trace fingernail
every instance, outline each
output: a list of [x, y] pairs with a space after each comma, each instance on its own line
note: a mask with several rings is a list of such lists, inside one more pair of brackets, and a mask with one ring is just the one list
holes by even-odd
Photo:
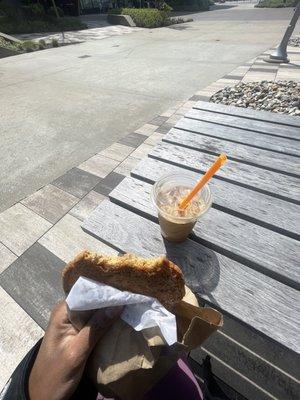
[[123, 310], [123, 306], [115, 306], [113, 307], [109, 307], [105, 309], [105, 313], [108, 318], [112, 319], [120, 315]]

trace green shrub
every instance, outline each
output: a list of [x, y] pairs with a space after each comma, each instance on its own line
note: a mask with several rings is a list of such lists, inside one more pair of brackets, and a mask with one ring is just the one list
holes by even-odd
[[172, 10], [173, 12], [173, 9], [169, 4], [165, 3], [164, 4], [162, 10], [163, 11], [169, 14]]
[[11, 20], [8, 18], [0, 18], [0, 32], [11, 34], [33, 33], [36, 32], [52, 32], [74, 30], [79, 30], [87, 28], [86, 24], [82, 23], [79, 19], [75, 18], [68, 17], [64, 17], [57, 20], [43, 20], [29, 21], [23, 20], [19, 21]]
[[[32, 4], [19, 7], [12, 7], [17, 15], [17, 17], [9, 17], [12, 22], [20, 21], [18, 22], [28, 22], [36, 20], [45, 20], [46, 16], [45, 10], [41, 4], [35, 3], [37, 4]], [[14, 11], [11, 12], [14, 13]]]
[[34, 31], [31, 27], [29, 30], [30, 25], [26, 22], [5, 21], [1, 21], [0, 19], [0, 31], [4, 33], [10, 34], [29, 33], [34, 32]]
[[257, 4], [256, 3], [255, 7], [262, 8], [276, 8], [293, 7], [297, 5], [298, 4], [300, 0], [262, 0]]
[[52, 38], [51, 43], [53, 48], [54, 47], [59, 47], [59, 44], [57, 39], [56, 38]]
[[38, 45], [34, 42], [29, 40], [28, 41], [24, 41], [21, 45], [22, 49], [26, 51], [27, 52], [31, 52], [37, 49]]
[[0, 3], [0, 15], [4, 16], [5, 17], [9, 20], [17, 21], [23, 18], [23, 13], [21, 8], [12, 6], [2, 3]]
[[[50, 7], [47, 12], [48, 15], [52, 17], [57, 18], [54, 7]], [[60, 7], [56, 7], [57, 11], [59, 16], [62, 17], [64, 16], [64, 12], [63, 11]]]
[[75, 17], [63, 17], [57, 20], [57, 18], [55, 22], [56, 29], [63, 31], [73, 30], [77, 30], [86, 29], [87, 27], [87, 25], [77, 18]]
[[38, 43], [38, 46], [40, 50], [42, 50], [46, 48], [47, 46], [47, 45], [44, 39], [40, 39]]
[[211, 5], [210, 0], [169, 0], [168, 3], [174, 10], [179, 11], [208, 11], [210, 6]]
[[21, 47], [21, 43], [15, 42], [11, 42], [7, 40], [0, 36], [0, 47], [15, 51], [17, 52], [20, 51]]
[[168, 24], [169, 22], [168, 12], [152, 8], [139, 9], [129, 8], [124, 8], [120, 9], [114, 9], [109, 12], [115, 14], [130, 15], [133, 20], [138, 27], [153, 28], [160, 27]]
[[32, 19], [37, 19], [35, 20], [43, 19], [45, 16], [45, 11], [42, 5], [38, 3], [34, 3], [29, 5], [28, 8], [29, 9], [32, 16]]
[[165, 12], [168, 13], [173, 10], [171, 6], [170, 6], [163, 0], [156, 0], [155, 3], [155, 8], [157, 9]]
[[50, 28], [51, 31], [51, 25], [49, 22], [43, 21], [33, 21], [27, 24], [27, 32], [48, 32]]
[[121, 15], [122, 13], [122, 8], [114, 8], [116, 9], [112, 9], [108, 10], [108, 13], [111, 14]]

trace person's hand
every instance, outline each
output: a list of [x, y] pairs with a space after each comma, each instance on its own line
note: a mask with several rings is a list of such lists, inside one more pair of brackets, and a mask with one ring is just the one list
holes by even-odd
[[79, 331], [71, 324], [68, 318], [67, 307], [66, 301], [57, 305], [52, 312], [50, 321], [29, 378], [29, 396], [30, 400], [39, 400], [43, 399], [52, 400], [61, 400], [69, 399], [75, 390], [81, 379], [87, 359], [98, 340], [102, 337], [113, 323], [120, 315], [122, 311], [122, 307], [115, 307], [96, 311], [84, 327]]

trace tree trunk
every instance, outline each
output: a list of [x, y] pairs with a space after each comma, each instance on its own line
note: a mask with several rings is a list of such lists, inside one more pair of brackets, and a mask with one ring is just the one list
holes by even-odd
[[51, 0], [52, 2], [53, 7], [57, 18], [59, 19], [60, 18], [59, 15], [55, 2], [55, 0]]

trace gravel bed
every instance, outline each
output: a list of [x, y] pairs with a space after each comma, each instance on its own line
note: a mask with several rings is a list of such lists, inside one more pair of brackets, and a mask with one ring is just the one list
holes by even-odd
[[291, 38], [290, 37], [288, 44], [289, 46], [296, 47], [300, 47], [300, 36], [296, 36]]
[[221, 103], [227, 105], [232, 105], [240, 107], [247, 107], [259, 110], [264, 110], [283, 114], [287, 114], [295, 116], [300, 116], [300, 83], [292, 81], [280, 81], [276, 82], [270, 81], [263, 81], [259, 82], [240, 83], [232, 87], [226, 87], [216, 93], [211, 97], [210, 101], [216, 103]]

